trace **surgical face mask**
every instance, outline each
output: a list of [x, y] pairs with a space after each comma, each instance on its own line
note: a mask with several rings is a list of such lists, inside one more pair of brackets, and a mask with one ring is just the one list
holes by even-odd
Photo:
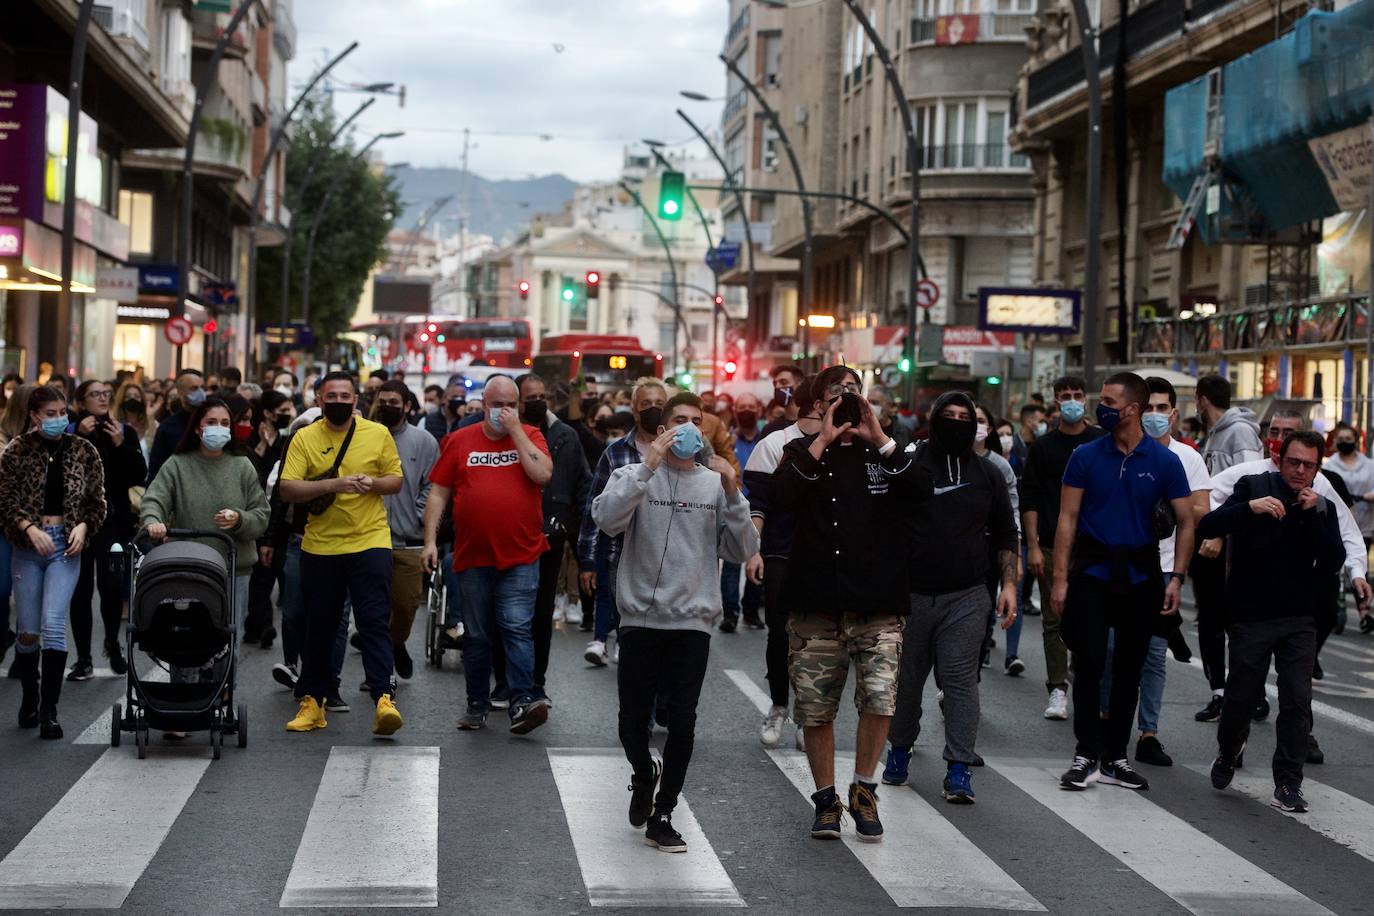
[[46, 418], [41, 421], [40, 428], [43, 435], [49, 438], [58, 438], [66, 432], [69, 421], [65, 413], [56, 417]]
[[1170, 423], [1169, 415], [1156, 412], [1150, 412], [1142, 415], [1142, 425], [1147, 435], [1154, 439], [1158, 439], [1169, 433]]
[[681, 459], [691, 459], [706, 445], [697, 426], [689, 422], [676, 427], [677, 433], [670, 448], [674, 455]]
[[1036, 425], [1034, 431], [1037, 438], [1046, 435], [1048, 431], [1048, 422], [1041, 420]]
[[232, 433], [229, 428], [217, 425], [204, 427], [201, 431], [201, 440], [205, 447], [213, 452], [223, 449], [228, 444], [232, 437]]
[[199, 407], [205, 400], [207, 395], [203, 388], [197, 388], [186, 394], [184, 399], [187, 404], [192, 407]]
[[312, 388], [306, 388], [302, 393], [302, 398], [303, 404], [307, 407], [314, 406], [316, 399], [316, 391]]
[[1075, 424], [1081, 421], [1085, 414], [1085, 403], [1075, 400], [1069, 400], [1060, 403], [1060, 411], [1062, 419], [1065, 423], [1071, 424]]
[[487, 409], [487, 419], [492, 428], [499, 432], [504, 430], [501, 421], [501, 415], [503, 408], [492, 407]]
[[981, 444], [985, 442], [989, 434], [989, 428], [987, 424], [982, 423], [978, 423], [975, 429], [974, 440], [975, 444]]
[[[1096, 417], [1101, 428], [1108, 432], [1113, 431], [1120, 422], [1122, 418], [1120, 410], [1099, 403], [1096, 408]], [[1068, 403], [1078, 403], [1076, 402], [1066, 402], [1066, 407]]]
[[1336, 442], [1336, 447], [1339, 453], [1343, 455], [1348, 455], [1353, 454], [1356, 450], [1356, 443], [1353, 441], [1341, 440]]
[[292, 386], [283, 384], [276, 386], [275, 390], [288, 398], [292, 398], [294, 394], [294, 390]]
[[432, 415], [438, 413], [440, 409], [440, 405], [437, 402], [427, 401], [424, 406], [424, 410], [427, 415]]
[[1006, 456], [1011, 454], [1013, 450], [1013, 437], [1010, 435], [1004, 435], [999, 437], [999, 441], [1003, 455]]
[[662, 424], [663, 414], [662, 408], [654, 406], [646, 408], [640, 411], [638, 422], [640, 429], [647, 434], [651, 436], [657, 435], [658, 427]]

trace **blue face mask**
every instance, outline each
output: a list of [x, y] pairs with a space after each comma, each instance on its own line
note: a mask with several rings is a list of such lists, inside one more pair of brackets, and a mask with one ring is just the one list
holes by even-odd
[[1060, 402], [1060, 411], [1062, 420], [1067, 423], [1071, 424], [1075, 424], [1082, 420], [1085, 414], [1085, 406], [1083, 402], [1075, 400]]
[[1158, 439], [1164, 436], [1170, 429], [1170, 419], [1168, 414], [1162, 414], [1153, 412], [1142, 415], [1142, 424], [1146, 434], [1153, 438]]
[[1106, 431], [1110, 432], [1118, 425], [1121, 420], [1121, 413], [1119, 409], [1108, 407], [1099, 403], [1096, 408], [1096, 415], [1099, 425]]
[[42, 434], [50, 438], [55, 438], [59, 437], [65, 433], [69, 423], [67, 415], [65, 413], [57, 417], [43, 419], [40, 426]]
[[487, 412], [488, 421], [493, 428], [499, 432], [503, 430], [500, 418], [502, 408], [489, 408]]
[[186, 403], [192, 407], [198, 407], [206, 400], [206, 393], [204, 389], [195, 389], [185, 396]]
[[217, 425], [204, 427], [201, 431], [201, 440], [205, 447], [212, 451], [222, 450], [232, 437], [232, 431], [227, 427]]
[[681, 459], [690, 459], [703, 449], [705, 443], [698, 428], [692, 422], [677, 427], [678, 432], [670, 448], [674, 455]]

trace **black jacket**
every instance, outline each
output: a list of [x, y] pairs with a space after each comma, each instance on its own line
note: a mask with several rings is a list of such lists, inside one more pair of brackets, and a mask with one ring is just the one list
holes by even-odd
[[172, 455], [184, 436], [190, 419], [190, 412], [184, 409], [178, 409], [160, 422], [156, 431], [149, 455], [147, 482], [151, 483], [162, 465]]
[[817, 462], [808, 449], [816, 437], [806, 435], [787, 444], [769, 494], [774, 503], [795, 516], [794, 538], [782, 590], [782, 602], [790, 614], [838, 619], [846, 612], [866, 618], [906, 615], [911, 609], [902, 539], [893, 536], [900, 526], [900, 515], [931, 490], [930, 478], [918, 469], [910, 455], [896, 450], [885, 459], [870, 445], [857, 437], [847, 445], [836, 440]]
[[551, 419], [541, 430], [550, 453], [552, 466], [552, 477], [542, 490], [542, 502], [546, 534], [561, 532], [575, 538], [580, 527], [582, 511], [590, 489], [591, 474], [578, 434], [569, 423]]
[[[1200, 520], [1196, 534], [1200, 540], [1231, 535], [1227, 584], [1228, 606], [1232, 621], [1262, 620], [1315, 615], [1320, 605], [1329, 601], [1333, 577], [1340, 571], [1345, 559], [1345, 549], [1340, 536], [1336, 505], [1323, 497], [1314, 509], [1304, 510], [1298, 506], [1296, 495], [1277, 471], [1241, 478], [1227, 502]], [[1284, 501], [1286, 511], [1283, 519], [1253, 513], [1249, 501], [1264, 496], [1274, 496]]]
[[1093, 441], [1106, 434], [1102, 429], [1088, 425], [1083, 432], [1073, 437], [1055, 429], [1030, 444], [1020, 487], [1019, 505], [1022, 513], [1033, 511], [1038, 513], [1037, 532], [1039, 545], [1047, 554], [1053, 546], [1060, 509], [1061, 488], [1064, 474], [1072, 451], [1080, 445]]
[[[93, 444], [100, 456], [104, 469], [105, 496], [107, 509], [102, 530], [123, 535], [131, 533], [136, 526], [138, 519], [130, 504], [128, 491], [130, 487], [143, 485], [147, 475], [147, 465], [142, 452], [138, 433], [127, 424], [123, 424], [123, 442], [118, 448], [103, 428], [98, 427], [91, 436], [81, 436]], [[74, 431], [88, 414], [77, 413], [70, 428]]]

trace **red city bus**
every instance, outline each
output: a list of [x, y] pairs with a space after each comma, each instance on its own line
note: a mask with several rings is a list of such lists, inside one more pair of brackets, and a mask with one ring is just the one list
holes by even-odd
[[593, 377], [598, 385], [625, 387], [644, 377], [662, 378], [663, 355], [644, 348], [638, 337], [576, 333], [566, 333], [542, 338], [539, 354], [533, 360], [533, 371], [551, 381], [563, 380], [574, 381], [580, 376]]
[[[518, 372], [527, 370], [532, 364], [532, 344], [529, 323], [522, 319], [479, 318], [462, 320], [445, 317], [408, 316], [398, 323], [380, 322], [354, 326], [353, 331], [365, 348], [369, 368], [400, 367], [409, 372], [429, 374], [448, 374], [470, 365], [500, 367]], [[400, 336], [400, 352], [396, 352], [396, 337]]]

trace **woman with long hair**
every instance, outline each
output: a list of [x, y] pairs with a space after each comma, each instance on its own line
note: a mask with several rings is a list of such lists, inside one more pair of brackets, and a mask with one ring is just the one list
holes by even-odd
[[[975, 404], [975, 416], [976, 428], [974, 449], [975, 453], [990, 460], [999, 470], [1008, 487], [1013, 515], [1019, 535], [1020, 529], [1019, 493], [1015, 472], [1002, 452], [999, 430], [1007, 425], [1006, 421], [998, 420], [984, 404]], [[1021, 616], [1018, 612], [1008, 630], [1004, 667], [1004, 673], [1010, 676], [1019, 676], [1026, 666], [1017, 658], [1021, 629]], [[997, 580], [994, 563], [994, 573], [989, 576], [988, 587], [994, 602], [994, 610], [989, 616], [986, 635], [980, 658], [980, 667], [990, 667], [990, 655], [994, 640], [996, 595], [1000, 584]]]
[[126, 424], [136, 432], [145, 460], [149, 457], [153, 440], [158, 425], [149, 408], [148, 397], [142, 385], [130, 379], [123, 382], [115, 393], [112, 403], [112, 410], [117, 421]]
[[[275, 389], [264, 392], [254, 405], [251, 416], [252, 432], [245, 444], [248, 458], [254, 465], [265, 494], [269, 492], [267, 484], [271, 470], [284, 455], [284, 446], [288, 439], [288, 430], [296, 416], [295, 407], [290, 397]], [[271, 544], [264, 540], [258, 544], [258, 563], [253, 566], [250, 584], [248, 614], [242, 626], [244, 643], [257, 643], [262, 649], [270, 649], [278, 634], [273, 622], [272, 589], [274, 584], [285, 587], [283, 571], [285, 558], [285, 551], [274, 551]]]
[[17, 613], [16, 659], [23, 690], [18, 722], [23, 729], [39, 726], [42, 739], [58, 739], [64, 736], [56, 714], [67, 656], [66, 635], [68, 611], [81, 569], [80, 556], [90, 537], [100, 530], [106, 514], [103, 465], [94, 444], [68, 432], [67, 401], [55, 387], [43, 386], [31, 391], [28, 407], [32, 429], [10, 442], [0, 457], [0, 522], [13, 549], [12, 569]]

